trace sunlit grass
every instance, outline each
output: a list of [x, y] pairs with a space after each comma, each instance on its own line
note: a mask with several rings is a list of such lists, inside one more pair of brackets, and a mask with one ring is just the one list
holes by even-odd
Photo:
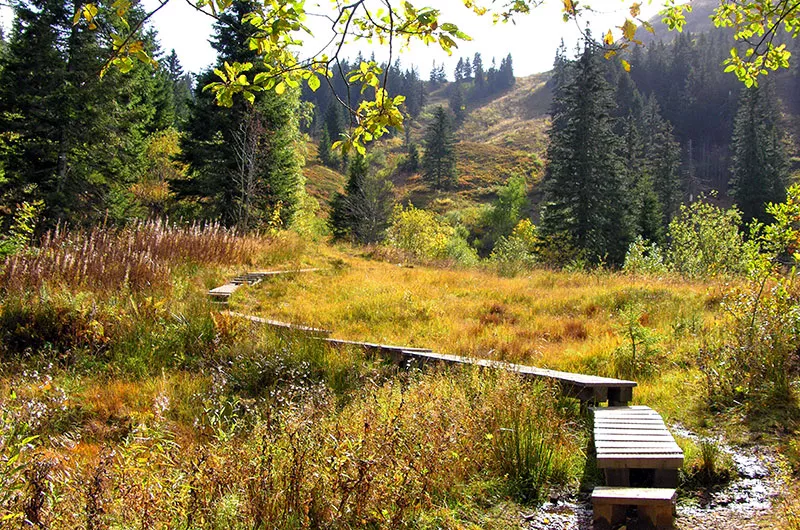
[[[235, 294], [233, 305], [238, 310], [334, 330], [334, 337], [431, 348], [441, 352], [491, 358], [568, 370], [609, 374], [608, 358], [624, 338], [617, 331], [622, 321], [618, 312], [632, 303], [643, 307], [641, 322], [664, 338], [666, 365], [677, 362], [695, 343], [705, 321], [713, 319], [717, 311], [712, 286], [707, 284], [636, 278], [615, 274], [566, 273], [540, 270], [518, 278], [504, 278], [479, 270], [450, 270], [418, 266], [411, 267], [347, 257], [347, 266], [337, 271], [330, 270], [289, 280], [278, 278]], [[693, 332], [675, 333], [688, 317], [700, 323]]]

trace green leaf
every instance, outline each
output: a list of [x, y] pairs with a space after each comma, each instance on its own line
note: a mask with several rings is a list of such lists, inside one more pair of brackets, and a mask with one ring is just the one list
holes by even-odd
[[315, 92], [320, 86], [320, 81], [318, 77], [314, 75], [313, 74], [310, 78], [309, 76], [307, 83], [310, 89]]

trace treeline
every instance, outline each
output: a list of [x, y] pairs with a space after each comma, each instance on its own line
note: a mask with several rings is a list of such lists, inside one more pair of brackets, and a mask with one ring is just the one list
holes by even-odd
[[18, 203], [36, 204], [52, 220], [81, 220], [93, 222], [108, 216], [122, 219], [136, 213], [139, 203], [134, 185], [146, 176], [158, 173], [164, 157], [163, 134], [177, 128], [187, 119], [191, 80], [182, 71], [175, 55], [161, 56], [153, 33], [141, 33], [150, 54], [161, 57], [162, 69], [139, 69], [126, 73], [111, 69], [101, 78], [99, 74], [111, 52], [98, 33], [73, 23], [74, 3], [58, 0], [38, 0], [17, 4], [11, 35], [2, 48], [0, 61], [0, 212], [8, 215]]
[[[310, 120], [303, 126], [303, 130], [318, 139], [318, 158], [326, 166], [343, 171], [347, 170], [349, 159], [333, 151], [331, 147], [351, 125], [349, 109], [357, 109], [363, 98], [359, 87], [351, 86], [347, 79], [350, 72], [358, 68], [366, 59], [360, 53], [354, 60], [342, 59], [332, 66], [332, 76], [315, 91], [304, 86], [301, 95], [301, 101], [312, 104]], [[415, 67], [405, 69], [398, 58], [389, 69], [384, 63], [381, 67], [387, 76], [387, 83], [392, 94], [401, 94], [406, 97], [401, 109], [408, 118], [415, 119], [421, 114], [429, 89]], [[369, 59], [374, 62], [374, 56]]]
[[[619, 83], [628, 84], [618, 88], [629, 93], [632, 87], [645, 97], [654, 96], [662, 111], [662, 116], [674, 126], [674, 134], [682, 148], [682, 168], [685, 173], [691, 173], [692, 183], [684, 190], [695, 199], [700, 192], [716, 190], [724, 196], [728, 188], [732, 154], [731, 143], [742, 87], [734, 75], [724, 72], [721, 63], [730, 56], [731, 38], [724, 30], [697, 34], [679, 33], [671, 43], [653, 42], [644, 47], [634, 47], [628, 59], [631, 65], [630, 76], [614, 75]], [[783, 105], [781, 110], [795, 114], [800, 113], [800, 77], [797, 63], [789, 70], [770, 73], [766, 79], [770, 89]], [[788, 45], [794, 52], [792, 57], [800, 55], [800, 42], [796, 39], [789, 39]], [[619, 70], [618, 61], [610, 61], [615, 70]], [[624, 96], [619, 105], [626, 107]]]
[[[763, 79], [759, 87], [743, 89], [721, 73], [715, 54], [722, 42], [684, 36], [670, 46], [655, 44], [643, 60], [641, 51], [635, 51], [630, 75], [617, 63], [603, 60], [600, 47], [588, 41], [576, 59], [567, 59], [563, 45], [557, 54], [552, 82], [554, 96], [540, 229], [542, 259], [560, 265], [578, 260], [594, 263], [621, 264], [632, 240], [638, 238], [663, 245], [667, 228], [683, 202], [691, 202], [710, 189], [729, 194], [741, 209], [745, 224], [754, 219], [767, 222], [766, 205], [785, 201], [790, 169], [785, 127], [781, 120], [780, 103], [771, 78]], [[714, 163], [709, 163], [711, 151], [717, 153]], [[636, 70], [636, 61], [647, 66]], [[706, 154], [697, 159], [697, 149]], [[715, 177], [712, 184], [703, 175]], [[673, 126], [670, 116], [681, 126]]]
[[[4, 230], [39, 216], [46, 220], [43, 227], [61, 222], [70, 224], [123, 223], [136, 218], [169, 216], [189, 220], [212, 219], [245, 229], [288, 225], [301, 203], [314, 208], [304, 193], [299, 145], [299, 91], [260, 94], [254, 102], [239, 100], [229, 109], [216, 106], [212, 94], [202, 88], [218, 78], [211, 68], [194, 77], [184, 72], [174, 51], [166, 55], [159, 49], [156, 32], [143, 28], [136, 37], [144, 40], [148, 54], [158, 59], [159, 68], [110, 68], [100, 76], [112, 54], [111, 43], [105, 40], [104, 33], [73, 22], [74, 4], [63, 0], [31, 0], [16, 3], [13, 27], [0, 57], [0, 210]], [[249, 1], [239, 1], [215, 23], [212, 44], [218, 54], [216, 66], [256, 58], [246, 43], [254, 28], [241, 19], [252, 10]], [[115, 22], [114, 14], [101, 8], [96, 21], [99, 28]]]

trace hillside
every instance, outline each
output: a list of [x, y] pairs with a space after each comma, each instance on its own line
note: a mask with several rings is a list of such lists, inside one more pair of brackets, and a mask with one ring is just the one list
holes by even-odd
[[[518, 78], [513, 88], [493, 97], [488, 97], [468, 107], [466, 119], [456, 132], [459, 187], [452, 192], [432, 192], [418, 174], [408, 174], [392, 170], [405, 152], [401, 137], [397, 136], [383, 139], [370, 148], [373, 158], [373, 171], [389, 169], [400, 202], [412, 202], [418, 206], [429, 207], [442, 213], [478, 206], [492, 200], [497, 186], [504, 184], [509, 177], [520, 174], [526, 176], [534, 188], [541, 175], [547, 140], [546, 129], [549, 123], [548, 111], [552, 95], [547, 82], [550, 74], [538, 74], [528, 77]], [[334, 193], [342, 189], [347, 177], [340, 172], [321, 165], [317, 159], [316, 146], [308, 142], [305, 171], [309, 194], [318, 199], [325, 212]], [[449, 107], [448, 95], [455, 83], [447, 83], [428, 95], [427, 102], [418, 119], [407, 121], [411, 141], [421, 145], [426, 127], [436, 106]]]

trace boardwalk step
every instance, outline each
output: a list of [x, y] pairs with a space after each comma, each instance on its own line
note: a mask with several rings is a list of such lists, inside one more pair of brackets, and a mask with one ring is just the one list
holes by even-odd
[[593, 490], [592, 499], [594, 514], [594, 528], [608, 528], [617, 526], [625, 521], [626, 511], [626, 506], [636, 506], [639, 523], [654, 526], [660, 529], [673, 528], [673, 510], [677, 495], [674, 488], [647, 488], [609, 487], [597, 487]]

